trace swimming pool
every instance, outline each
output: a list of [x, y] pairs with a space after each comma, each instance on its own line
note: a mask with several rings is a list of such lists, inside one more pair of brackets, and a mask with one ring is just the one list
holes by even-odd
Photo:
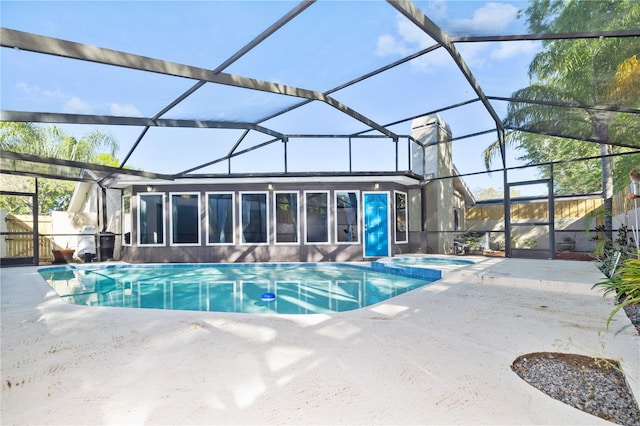
[[365, 265], [323, 264], [201, 264], [121, 265], [75, 267], [71, 266], [43, 268], [39, 270], [40, 274], [64, 301], [80, 305], [181, 310], [252, 313], [306, 314], [349, 311], [371, 305], [423, 286], [435, 280], [435, 278], [410, 276], [401, 272], [394, 275], [375, 271]]

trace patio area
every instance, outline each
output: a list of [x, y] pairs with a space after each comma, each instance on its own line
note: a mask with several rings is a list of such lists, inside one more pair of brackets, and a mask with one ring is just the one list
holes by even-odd
[[86, 307], [64, 304], [40, 277], [36, 267], [5, 268], [1, 269], [2, 329], [2, 424], [606, 424], [610, 423], [554, 400], [526, 383], [509, 368], [518, 355], [543, 351], [572, 353], [619, 360], [636, 399], [640, 392], [640, 337], [624, 313], [615, 316], [608, 330], [605, 324], [614, 302], [590, 287], [603, 278], [592, 262], [489, 258], [476, 258], [476, 264], [447, 271], [440, 281], [362, 310], [326, 315], [268, 316], [203, 312]]

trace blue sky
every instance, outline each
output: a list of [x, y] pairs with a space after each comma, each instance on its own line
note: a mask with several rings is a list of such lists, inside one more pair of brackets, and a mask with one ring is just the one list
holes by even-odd
[[[295, 6], [296, 2], [284, 1], [109, 2], [1, 1], [1, 23], [4, 27], [205, 68], [212, 70]], [[323, 92], [433, 44], [432, 40], [384, 1], [319, 1], [244, 57], [227, 68], [225, 72]], [[195, 81], [29, 53], [2, 48], [1, 109], [151, 117], [193, 85]], [[476, 97], [445, 50], [441, 49], [331, 95], [379, 124], [384, 124]], [[127, 164], [155, 172], [179, 172], [226, 154], [242, 132], [234, 130], [168, 129], [151, 129]], [[526, 34], [526, 25], [517, 13], [528, 5], [521, 1], [438, 1], [414, 2], [434, 22], [452, 35]], [[255, 121], [299, 101], [291, 97], [209, 84], [167, 114], [165, 118], [200, 119], [230, 121]], [[528, 65], [539, 46], [538, 42], [520, 41], [516, 42], [457, 44], [458, 49], [487, 95], [504, 96], [528, 84]], [[322, 103], [314, 102], [291, 113], [265, 122], [265, 126], [284, 133], [321, 133], [346, 134], [363, 130], [363, 124]], [[291, 170], [327, 170], [335, 166], [346, 167], [346, 143], [338, 141], [304, 139], [290, 142], [288, 156]], [[491, 129], [491, 120], [478, 103], [441, 114], [456, 136]], [[491, 134], [454, 143], [454, 162], [461, 173], [483, 171], [481, 152], [495, 137]], [[275, 144], [232, 162], [232, 172], [268, 171], [282, 167], [282, 144]], [[387, 167], [395, 148], [386, 141], [354, 142], [358, 168]], [[143, 129], [102, 127], [120, 142], [119, 157], [123, 159]], [[501, 173], [467, 179], [470, 188], [502, 187]], [[239, 149], [263, 142], [269, 138], [252, 132]], [[97, 126], [64, 126], [78, 138]], [[409, 134], [409, 122], [390, 128], [398, 134]], [[227, 172], [227, 162], [200, 171], [205, 172]], [[507, 105], [499, 102], [493, 105], [502, 117]]]

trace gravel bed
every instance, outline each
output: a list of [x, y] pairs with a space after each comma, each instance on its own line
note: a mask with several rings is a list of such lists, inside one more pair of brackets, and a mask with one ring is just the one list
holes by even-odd
[[[512, 365], [512, 369], [527, 382], [553, 398], [586, 412], [618, 424], [640, 426], [640, 409], [626, 382], [625, 377], [617, 361], [571, 354], [543, 352], [523, 355], [517, 358]], [[640, 305], [634, 305], [624, 309], [640, 335]]]
[[633, 304], [635, 305], [626, 306], [623, 308], [625, 312], [635, 327], [639, 335], [640, 335], [640, 304]]

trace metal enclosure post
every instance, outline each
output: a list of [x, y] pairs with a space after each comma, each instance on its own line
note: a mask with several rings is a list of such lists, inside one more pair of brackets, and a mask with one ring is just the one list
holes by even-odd
[[352, 139], [350, 136], [348, 139], [349, 158], [349, 171], [351, 174], [352, 170]]
[[554, 173], [553, 164], [550, 164], [550, 179], [548, 182], [548, 198], [549, 220], [549, 230], [550, 258], [554, 260], [556, 256], [555, 247], [555, 209], [554, 186]]
[[505, 256], [508, 258], [512, 256], [511, 247], [511, 214], [510, 207], [511, 203], [510, 198], [510, 187], [508, 181], [508, 172], [505, 166], [503, 169], [504, 205], [504, 212], [505, 234]]
[[282, 141], [284, 145], [284, 173], [287, 173], [288, 169], [288, 150], [287, 152], [288, 138], [286, 137], [285, 136], [282, 140]]
[[38, 194], [38, 180], [36, 177], [35, 182], [35, 192], [32, 197], [33, 206], [32, 210], [33, 214], [33, 237], [34, 251], [33, 253], [34, 257], [33, 264], [37, 266], [39, 263], [39, 217]]

